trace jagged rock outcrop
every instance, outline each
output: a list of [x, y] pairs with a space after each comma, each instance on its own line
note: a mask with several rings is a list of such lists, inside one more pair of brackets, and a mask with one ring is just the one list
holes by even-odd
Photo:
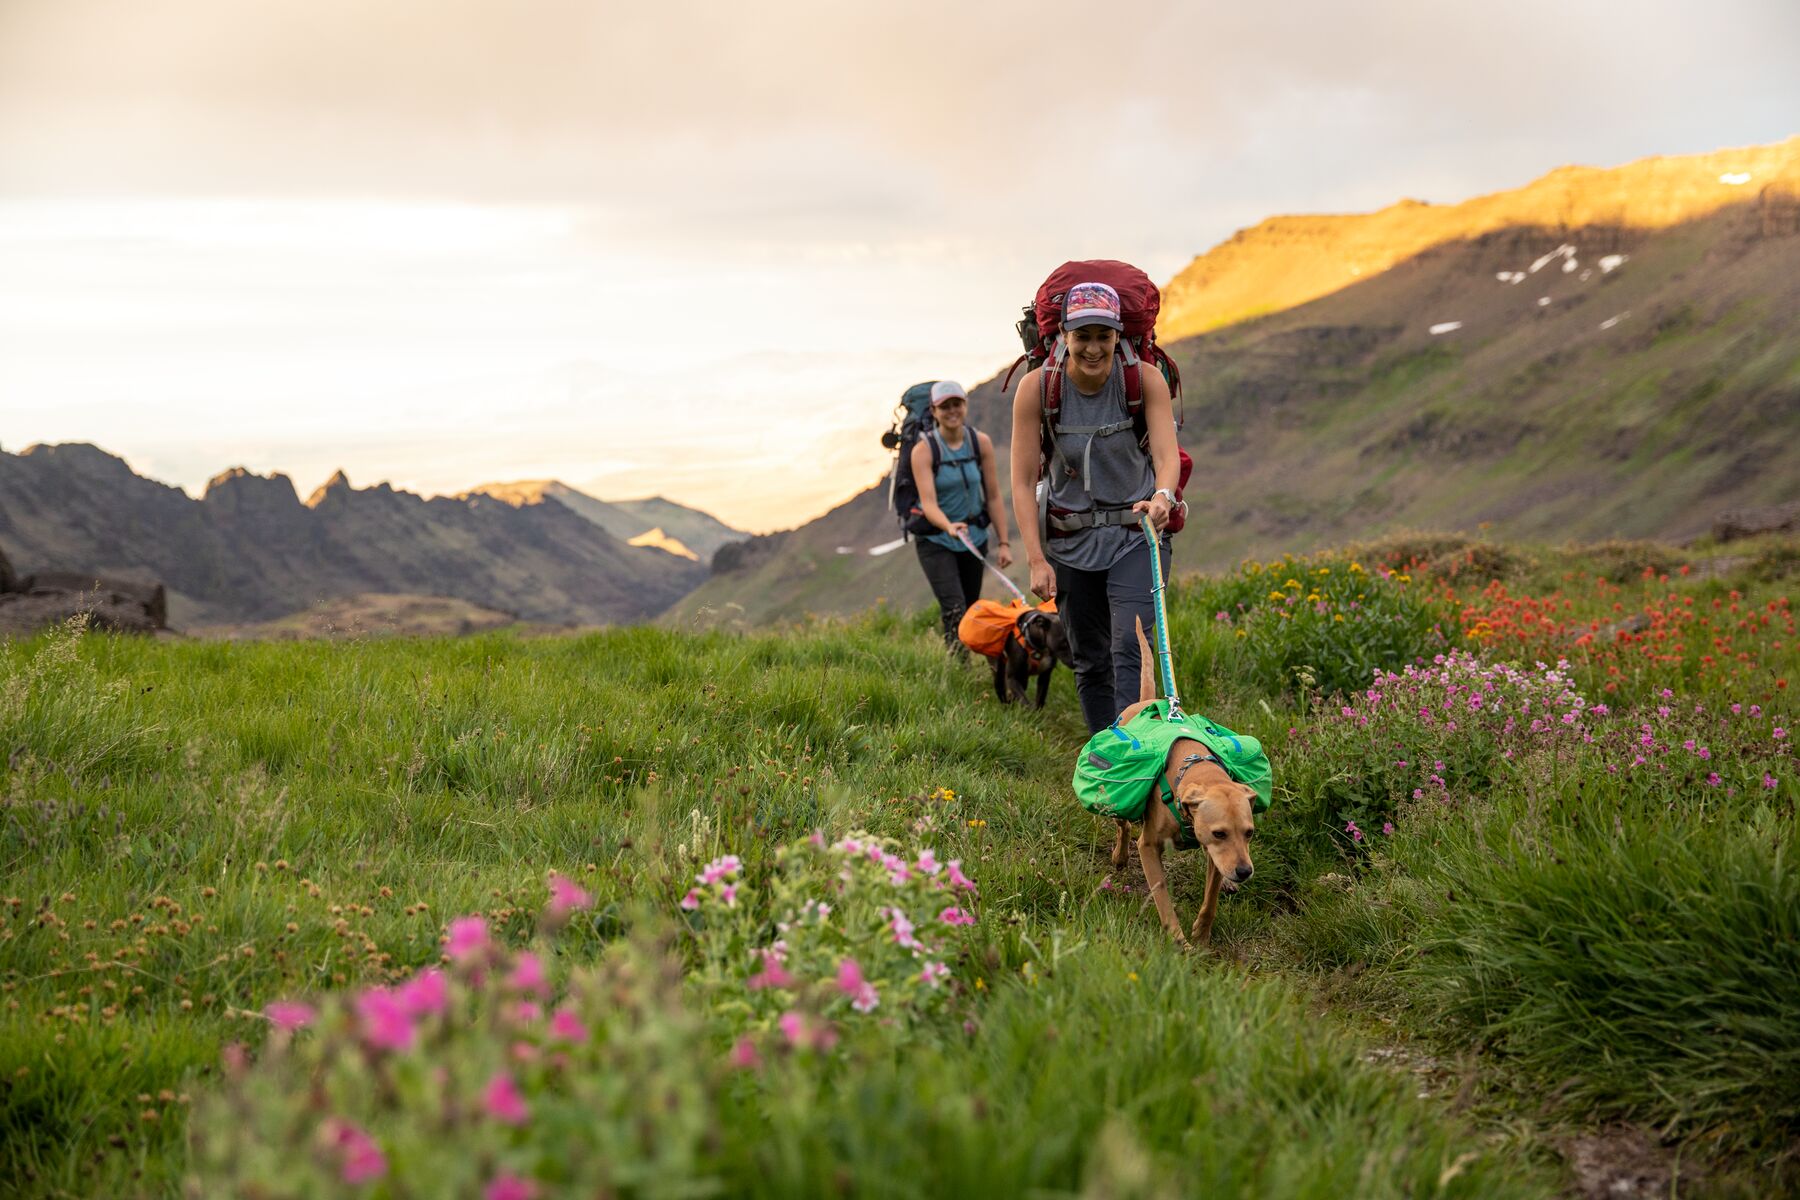
[[18, 455], [0, 453], [0, 548], [25, 567], [90, 572], [109, 578], [156, 577], [166, 582], [189, 623], [254, 622], [304, 610], [321, 600], [364, 593], [442, 595], [547, 624], [599, 624], [645, 620], [666, 608], [706, 575], [705, 566], [657, 550], [630, 547], [557, 502], [511, 505], [479, 497], [426, 499], [382, 484], [358, 490], [340, 470], [302, 504], [290, 480], [234, 468], [212, 479], [200, 500], [135, 474], [122, 460], [90, 445], [34, 446]]
[[22, 576], [15, 573], [4, 553], [0, 553], [0, 636], [25, 636], [85, 613], [90, 629], [126, 632], [148, 633], [166, 627], [167, 606], [165, 590], [160, 583], [96, 577], [82, 572], [44, 571]]

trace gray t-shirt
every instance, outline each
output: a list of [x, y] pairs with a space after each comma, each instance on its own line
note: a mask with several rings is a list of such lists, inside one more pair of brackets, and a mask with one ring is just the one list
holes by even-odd
[[[1082, 394], [1067, 373], [1063, 373], [1061, 408], [1053, 434], [1057, 451], [1047, 468], [1050, 507], [1074, 511], [1127, 506], [1151, 496], [1156, 482], [1150, 457], [1140, 448], [1126, 409], [1124, 371], [1138, 368], [1116, 362], [1101, 391], [1092, 396]], [[1137, 524], [1096, 526], [1053, 536], [1044, 528], [1046, 555], [1053, 561], [1079, 570], [1100, 571], [1108, 570], [1144, 536]], [[1072, 432], [1080, 428], [1100, 432]]]

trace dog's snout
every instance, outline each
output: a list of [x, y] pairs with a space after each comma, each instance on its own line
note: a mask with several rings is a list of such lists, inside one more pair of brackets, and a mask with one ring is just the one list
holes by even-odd
[[1238, 865], [1233, 872], [1235, 881], [1241, 883], [1249, 879], [1253, 873], [1253, 866], [1247, 862]]

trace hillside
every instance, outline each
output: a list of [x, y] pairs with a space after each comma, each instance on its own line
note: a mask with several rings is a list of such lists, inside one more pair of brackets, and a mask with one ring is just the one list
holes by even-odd
[[481, 498], [424, 498], [381, 484], [358, 490], [339, 472], [302, 504], [286, 475], [259, 476], [238, 467], [213, 478], [201, 499], [134, 473], [123, 460], [90, 445], [33, 446], [19, 454], [0, 454], [0, 548], [23, 570], [50, 568], [159, 579], [169, 587], [171, 625], [259, 622], [308, 609], [320, 600], [372, 592], [444, 596], [542, 623], [587, 624], [639, 621], [655, 615], [704, 576], [704, 568], [658, 550], [629, 547], [559, 503], [505, 504]]
[[707, 564], [721, 546], [744, 540], [748, 535], [728, 525], [709, 514], [659, 497], [626, 501], [602, 501], [555, 479], [484, 484], [460, 494], [460, 498], [484, 494], [517, 506], [538, 503], [547, 498], [558, 501], [622, 541], [656, 548]]
[[[1800, 137], [1777, 146], [1601, 169], [1563, 168], [1522, 189], [1442, 209], [1411, 203], [1362, 216], [1276, 219], [1237, 236], [1185, 269], [1168, 288], [1165, 328], [1207, 330], [1165, 341], [1182, 367], [1186, 394], [1183, 444], [1196, 458], [1190, 524], [1177, 543], [1178, 570], [1204, 568], [1412, 527], [1490, 529], [1497, 535], [1535, 539], [1694, 538], [1723, 510], [1793, 501], [1800, 487]], [[839, 545], [864, 550], [892, 539], [896, 527], [877, 497], [865, 493], [805, 528], [746, 544], [749, 572], [720, 573], [671, 611], [672, 621], [736, 601], [751, 620], [854, 611], [883, 596], [906, 605], [930, 600], [911, 554], [838, 556]], [[1008, 403], [993, 379], [972, 392], [972, 420], [1006, 452]], [[1374, 254], [1391, 239], [1405, 252]]]

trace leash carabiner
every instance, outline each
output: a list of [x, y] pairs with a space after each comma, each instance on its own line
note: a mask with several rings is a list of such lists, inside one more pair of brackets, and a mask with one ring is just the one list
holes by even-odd
[[1181, 706], [1175, 683], [1172, 665], [1172, 656], [1168, 634], [1166, 605], [1164, 596], [1165, 586], [1160, 559], [1160, 541], [1147, 514], [1141, 518], [1141, 525], [1149, 546], [1153, 583], [1153, 597], [1156, 621], [1157, 653], [1168, 701], [1170, 717], [1181, 714]]

